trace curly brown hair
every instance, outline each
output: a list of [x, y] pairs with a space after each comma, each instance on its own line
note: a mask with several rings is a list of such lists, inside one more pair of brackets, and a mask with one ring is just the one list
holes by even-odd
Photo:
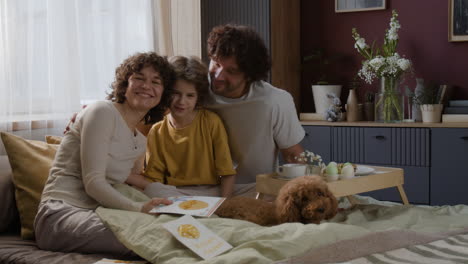
[[183, 80], [188, 82], [194, 85], [197, 93], [197, 102], [196, 107], [205, 106], [209, 91], [208, 71], [206, 66], [199, 58], [191, 56], [190, 57], [178, 56], [174, 56], [168, 59], [173, 67], [176, 76], [176, 80]]
[[164, 87], [160, 102], [158, 105], [149, 110], [147, 114], [144, 117], [145, 124], [150, 124], [155, 123], [161, 120], [169, 104], [170, 95], [171, 95], [175, 79], [175, 74], [171, 65], [168, 61], [166, 57], [161, 56], [154, 52], [148, 52], [144, 53], [137, 53], [124, 60], [115, 70], [115, 79], [111, 86], [112, 92], [108, 94], [107, 99], [119, 103], [124, 103], [126, 99], [125, 94], [129, 84], [129, 79], [132, 74], [140, 71], [145, 67], [150, 66], [159, 73], [162, 80], [163, 87]]
[[221, 57], [225, 57], [234, 56], [241, 71], [246, 75], [247, 81], [251, 82], [266, 79], [271, 66], [271, 60], [264, 42], [255, 30], [247, 26], [229, 24], [214, 27], [209, 34], [207, 42], [207, 51], [209, 57], [215, 59]]

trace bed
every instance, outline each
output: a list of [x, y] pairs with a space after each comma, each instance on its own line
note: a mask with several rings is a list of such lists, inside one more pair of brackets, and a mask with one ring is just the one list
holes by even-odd
[[[233, 249], [208, 261], [203, 261], [175, 239], [163, 228], [162, 224], [179, 218], [173, 215], [162, 215], [158, 217], [132, 212], [102, 208], [98, 208], [97, 213], [123, 243], [145, 259], [153, 263], [329, 263], [349, 261], [351, 263], [383, 263], [392, 259], [400, 259], [400, 263], [407, 259], [410, 263], [415, 259], [424, 259], [426, 263], [468, 263], [468, 206], [463, 205], [438, 207], [403, 205], [396, 203], [377, 201], [369, 197], [354, 196], [359, 205], [353, 206], [345, 199], [341, 200], [340, 207], [345, 209], [330, 221], [323, 222], [319, 225], [311, 224], [288, 223], [271, 227], [262, 227], [246, 221], [219, 218], [215, 216], [210, 218], [198, 218], [199, 221], [230, 243]], [[116, 188], [132, 199], [139, 200], [142, 196], [130, 188], [123, 185]]]
[[[345, 200], [340, 201], [341, 210], [336, 217], [319, 225], [309, 224], [289, 223], [271, 227], [262, 227], [246, 221], [219, 218], [215, 216], [208, 218], [198, 218], [199, 221], [231, 244], [234, 248], [210, 260], [204, 261], [184, 246], [162, 227], [164, 223], [177, 219], [176, 215], [162, 215], [157, 217], [140, 213], [102, 208], [96, 210], [98, 214], [124, 244], [149, 262], [166, 264], [175, 263], [335, 263], [339, 262], [362, 263], [394, 263], [409, 262], [419, 258], [421, 263], [468, 263], [468, 206], [464, 205], [438, 207], [405, 205], [374, 200], [368, 197], [355, 196], [359, 204], [353, 207]], [[103, 258], [113, 258], [113, 256], [49, 252], [38, 249], [33, 240], [22, 239], [24, 216], [20, 222], [17, 204], [18, 178], [12, 174], [7, 156], [0, 156], [0, 194], [2, 201], [0, 208], [0, 263], [38, 264], [53, 263], [93, 263]], [[143, 194], [125, 185], [115, 186], [124, 194], [133, 199], [148, 199]], [[35, 162], [28, 161], [27, 165], [34, 164], [34, 172], [38, 170]], [[15, 151], [21, 147], [15, 144]], [[32, 181], [28, 178], [26, 186]], [[14, 176], [15, 184], [11, 181]]]
[[0, 197], [1, 201], [0, 212], [0, 263], [5, 264], [26, 264], [35, 263], [40, 264], [87, 263], [93, 263], [107, 256], [101, 255], [85, 255], [74, 253], [65, 253], [45, 251], [38, 249], [34, 240], [21, 239], [20, 230], [20, 220], [15, 199], [15, 188], [12, 179], [12, 174], [9, 162], [7, 156], [0, 156]]

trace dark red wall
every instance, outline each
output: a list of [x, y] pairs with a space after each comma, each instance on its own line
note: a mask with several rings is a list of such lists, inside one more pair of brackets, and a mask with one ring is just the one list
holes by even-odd
[[[351, 35], [351, 30], [354, 26], [369, 45], [375, 40], [377, 46], [381, 47], [385, 31], [389, 26], [392, 8], [399, 12], [399, 19], [401, 26], [399, 33], [400, 40], [397, 49], [399, 53], [412, 61], [414, 68], [414, 75], [407, 76], [405, 82], [412, 90], [416, 85], [415, 77], [447, 84], [454, 85], [451, 99], [468, 99], [468, 42], [448, 42], [448, 0], [387, 0], [387, 10], [341, 13], [334, 13], [334, 0], [302, 0], [301, 5], [301, 55], [305, 56], [317, 48], [324, 48], [329, 56], [340, 55], [340, 59], [336, 61], [328, 70], [329, 74], [340, 84], [344, 85], [341, 99], [346, 100], [349, 89], [348, 85], [360, 68], [362, 57], [354, 47], [354, 41]], [[314, 111], [312, 94], [310, 86], [316, 78], [314, 74], [316, 69], [309, 63], [303, 65], [302, 76], [301, 112], [310, 112]], [[372, 90], [377, 91], [377, 80], [371, 85], [364, 85], [358, 93], [362, 99], [366, 90]]]

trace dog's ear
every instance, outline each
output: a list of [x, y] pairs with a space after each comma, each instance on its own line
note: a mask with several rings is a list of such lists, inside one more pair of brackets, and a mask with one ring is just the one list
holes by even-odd
[[328, 220], [332, 218], [337, 214], [338, 210], [338, 203], [336, 198], [332, 193], [332, 192], [327, 189], [327, 193], [326, 193], [329, 199], [330, 203], [330, 207], [329, 207], [325, 216], [325, 219]]
[[287, 186], [287, 187], [282, 189], [279, 193], [276, 200], [276, 213], [279, 223], [294, 222], [300, 222], [301, 219], [300, 210], [297, 203], [297, 197], [298, 193], [293, 191], [292, 188], [287, 188], [291, 186]]

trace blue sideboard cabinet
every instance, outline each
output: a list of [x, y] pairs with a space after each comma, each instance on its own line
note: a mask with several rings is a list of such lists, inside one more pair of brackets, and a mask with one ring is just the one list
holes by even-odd
[[468, 129], [464, 128], [433, 128], [431, 138], [432, 153], [431, 160], [431, 204], [435, 205], [456, 204], [468, 204]]
[[306, 133], [304, 138], [301, 144], [305, 150], [311, 151], [322, 156], [323, 161], [327, 163], [331, 161], [331, 127], [321, 126], [304, 126], [305, 133]]
[[[373, 123], [362, 123], [358, 126], [352, 126], [353, 123], [336, 123], [318, 122], [322, 125], [304, 125], [306, 136], [303, 142], [303, 148], [321, 154], [326, 162], [332, 161], [404, 168], [405, 182], [404, 187], [410, 202], [416, 204], [430, 204], [434, 205], [468, 203], [468, 191], [464, 191], [468, 185], [468, 170], [463, 170], [464, 163], [468, 164], [468, 123], [466, 128], [433, 128], [434, 125], [417, 123], [408, 125], [402, 124], [381, 124], [377, 127], [372, 127]], [[380, 200], [401, 201], [396, 188], [390, 188], [365, 194]]]

